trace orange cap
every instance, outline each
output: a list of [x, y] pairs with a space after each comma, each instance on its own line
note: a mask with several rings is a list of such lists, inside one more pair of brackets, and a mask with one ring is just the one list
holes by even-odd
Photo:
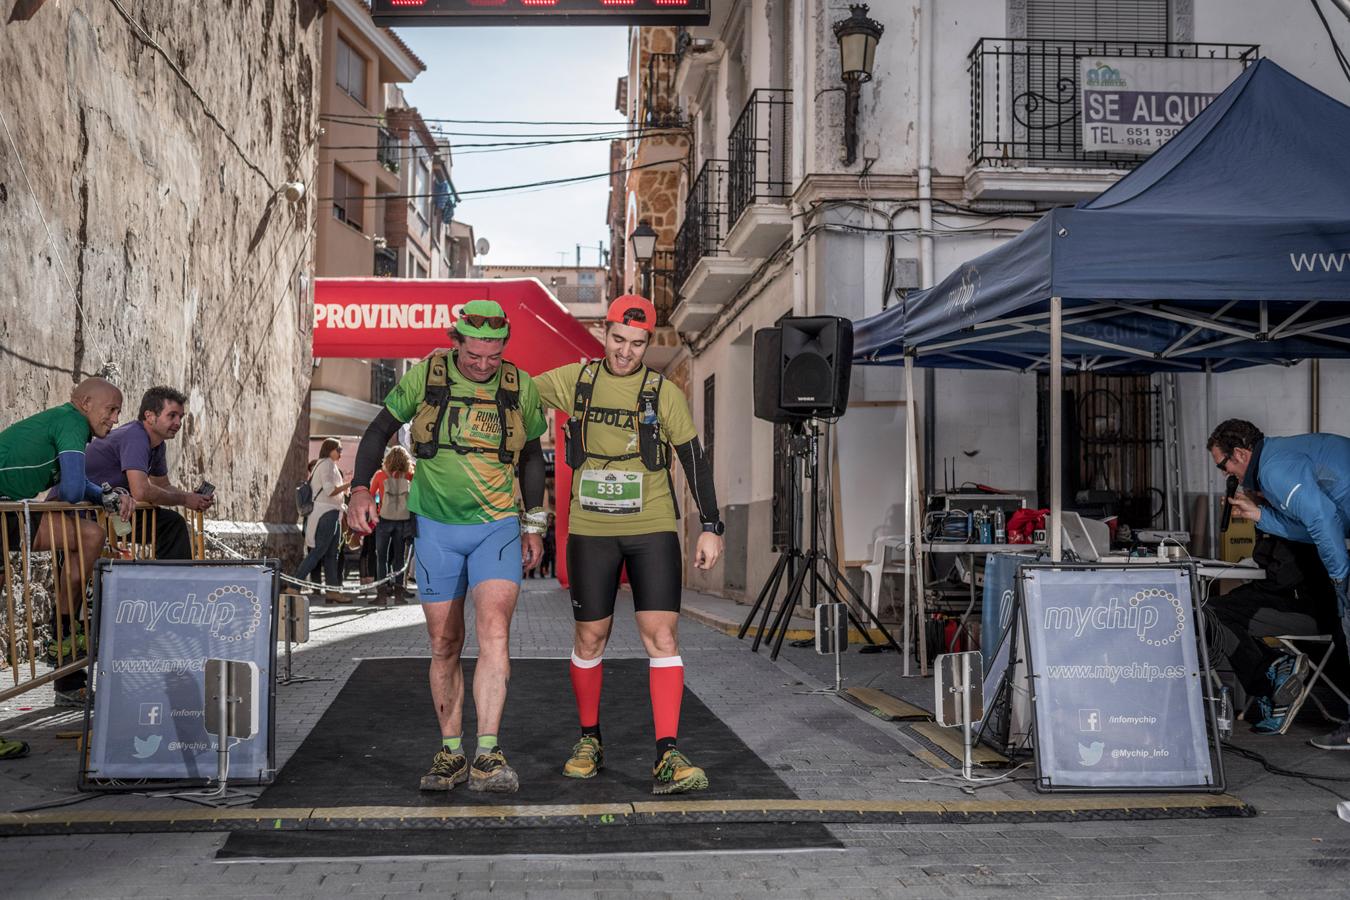
[[633, 326], [653, 333], [656, 326], [656, 310], [651, 301], [639, 295], [629, 294], [616, 298], [609, 306], [606, 321]]

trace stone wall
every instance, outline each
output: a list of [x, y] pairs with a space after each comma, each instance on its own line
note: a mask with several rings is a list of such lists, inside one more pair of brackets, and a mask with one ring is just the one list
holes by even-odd
[[123, 421], [134, 418], [141, 393], [152, 384], [169, 383], [189, 394], [189, 419], [169, 450], [172, 477], [189, 488], [204, 476], [217, 486], [216, 518], [294, 521], [293, 485], [303, 477], [307, 434], [315, 190], [293, 204], [279, 190], [289, 180], [310, 183], [316, 168], [321, 0], [222, 0], [209, 5], [137, 4], [129, 22], [112, 3], [46, 3], [31, 20], [0, 26], [0, 351], [0, 427], [67, 398], [73, 382], [110, 364], [125, 395]]

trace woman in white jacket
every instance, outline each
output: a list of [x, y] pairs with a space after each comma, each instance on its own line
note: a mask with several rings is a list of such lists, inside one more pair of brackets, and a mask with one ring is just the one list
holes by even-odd
[[321, 572], [320, 580], [331, 589], [325, 593], [327, 602], [348, 603], [352, 600], [335, 589], [341, 588], [341, 521], [345, 510], [344, 495], [349, 486], [337, 465], [342, 453], [341, 442], [330, 437], [321, 444], [320, 455], [309, 477], [314, 504], [306, 522], [305, 543], [308, 553], [294, 574], [297, 579], [306, 580], [317, 571]]

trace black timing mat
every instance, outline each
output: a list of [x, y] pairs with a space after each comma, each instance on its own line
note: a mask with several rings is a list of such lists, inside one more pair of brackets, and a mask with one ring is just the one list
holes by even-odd
[[[464, 807], [498, 807], [516, 822], [495, 828], [489, 815], [470, 827], [371, 828], [233, 832], [219, 854], [222, 858], [639, 852], [719, 849], [768, 850], [841, 847], [822, 824], [809, 822], [708, 822], [706, 817], [690, 816], [690, 824], [630, 824], [633, 817], [579, 808], [605, 804], [670, 803], [672, 812], [689, 801], [796, 800], [796, 794], [687, 688], [682, 703], [680, 745], [709, 774], [710, 788], [690, 795], [657, 798], [650, 793], [654, 747], [646, 659], [605, 660], [601, 715], [606, 766], [593, 780], [568, 779], [560, 771], [579, 732], [566, 659], [513, 659], [509, 694], [499, 740], [522, 785], [510, 795], [473, 794], [460, 784], [452, 792], [422, 793], [417, 787], [440, 743], [428, 685], [428, 658], [363, 660], [313, 730], [254, 805], [254, 809], [381, 807]], [[543, 824], [520, 827], [536, 806], [577, 807], [578, 817], [566, 827]], [[465, 748], [471, 753], [476, 729], [472, 699], [473, 659], [465, 660]]]

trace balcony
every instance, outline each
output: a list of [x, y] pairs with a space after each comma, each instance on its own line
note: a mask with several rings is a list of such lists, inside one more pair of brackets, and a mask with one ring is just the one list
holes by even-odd
[[786, 202], [791, 191], [789, 142], [791, 111], [791, 92], [783, 89], [756, 89], [752, 94], [731, 132], [728, 145], [728, 222], [732, 223], [725, 242], [729, 255], [762, 260], [774, 251], [791, 232], [791, 216]]
[[644, 88], [643, 105], [640, 115], [641, 126], [648, 128], [679, 128], [685, 124], [683, 114], [678, 105], [678, 98], [674, 88], [674, 80], [680, 55], [673, 53], [650, 53], [648, 59]]
[[674, 283], [681, 299], [671, 315], [671, 324], [681, 331], [697, 332], [707, 324], [751, 277], [759, 261], [729, 256], [722, 247], [727, 228], [728, 163], [722, 160], [707, 160], [702, 167], [685, 201], [684, 218], [676, 238], [674, 262]]
[[643, 79], [641, 99], [638, 115], [639, 135], [635, 143], [635, 157], [632, 163], [637, 166], [684, 160], [688, 154], [686, 123], [684, 114], [679, 105], [674, 83], [679, 56], [675, 53], [650, 53], [647, 58], [647, 64]]
[[982, 38], [968, 55], [971, 90], [971, 139], [970, 168], [965, 178], [968, 195], [982, 199], [1031, 199], [1071, 201], [1097, 195], [1148, 157], [1138, 154], [1084, 150], [1080, 104], [1080, 61], [1086, 57], [1208, 59], [1237, 61], [1245, 66], [1256, 60], [1260, 47], [1249, 44], [1235, 44]]
[[399, 181], [401, 142], [388, 128], [377, 127], [376, 161], [380, 165], [376, 172], [377, 178], [382, 188], [390, 193], [399, 191]]
[[394, 278], [398, 277], [398, 253], [387, 247], [377, 247], [374, 252], [373, 269], [373, 276], [378, 277]]

